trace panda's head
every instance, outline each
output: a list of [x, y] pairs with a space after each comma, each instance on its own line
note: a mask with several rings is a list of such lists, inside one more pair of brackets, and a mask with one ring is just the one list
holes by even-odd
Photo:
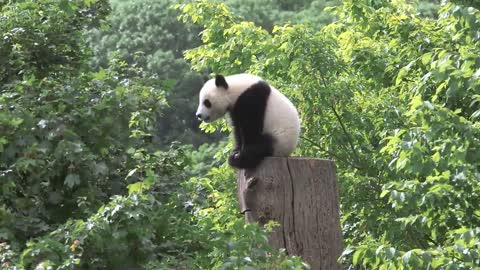
[[229, 86], [224, 76], [222, 75], [216, 75], [215, 79], [211, 79], [205, 83], [200, 92], [199, 99], [199, 105], [196, 114], [197, 118], [205, 122], [211, 122], [216, 120], [224, 115], [227, 111], [230, 105], [230, 101], [228, 91]]

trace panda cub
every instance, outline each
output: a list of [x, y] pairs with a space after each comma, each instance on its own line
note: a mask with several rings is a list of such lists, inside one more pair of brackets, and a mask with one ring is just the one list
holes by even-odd
[[207, 122], [212, 122], [223, 116], [227, 111], [230, 115], [232, 120], [235, 143], [235, 148], [229, 159], [229, 164], [234, 167], [242, 169], [252, 169], [258, 166], [266, 156], [289, 156], [296, 148], [300, 132], [300, 121], [298, 113], [294, 106], [282, 93], [259, 77], [248, 74], [237, 74], [229, 76], [218, 75], [205, 83], [200, 92], [199, 99], [199, 104], [196, 114], [198, 119]]

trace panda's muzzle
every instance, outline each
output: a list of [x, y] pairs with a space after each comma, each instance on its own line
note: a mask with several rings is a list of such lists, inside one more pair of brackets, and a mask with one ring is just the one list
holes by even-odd
[[199, 121], [208, 121], [210, 117], [208, 116], [207, 115], [204, 119], [203, 116], [201, 113], [197, 113], [196, 116]]

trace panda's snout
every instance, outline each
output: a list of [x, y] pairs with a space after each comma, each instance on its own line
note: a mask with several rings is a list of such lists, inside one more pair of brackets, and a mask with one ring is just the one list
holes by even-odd
[[205, 116], [200, 113], [197, 113], [196, 116], [199, 121], [207, 121], [211, 118], [209, 116]]

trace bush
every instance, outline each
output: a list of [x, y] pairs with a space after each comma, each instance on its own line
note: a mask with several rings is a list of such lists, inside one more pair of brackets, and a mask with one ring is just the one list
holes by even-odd
[[164, 92], [155, 80], [150, 79], [142, 70], [126, 66], [124, 62], [112, 58], [110, 68], [92, 72], [88, 71], [89, 50], [82, 35], [83, 30], [102, 19], [106, 5], [103, 1], [91, 2], [23, 1], [4, 5], [2, 12], [0, 33], [3, 38], [0, 49], [6, 62], [0, 75], [2, 82], [0, 100], [0, 173], [2, 177], [0, 204], [2, 213], [7, 219], [0, 232], [0, 238], [19, 249], [28, 238], [44, 234], [70, 218], [81, 218], [89, 215], [111, 196], [115, 194], [126, 194], [125, 176], [130, 168], [142, 162], [135, 158], [135, 149], [152, 149], [151, 138], [154, 131], [155, 114], [165, 106]]

